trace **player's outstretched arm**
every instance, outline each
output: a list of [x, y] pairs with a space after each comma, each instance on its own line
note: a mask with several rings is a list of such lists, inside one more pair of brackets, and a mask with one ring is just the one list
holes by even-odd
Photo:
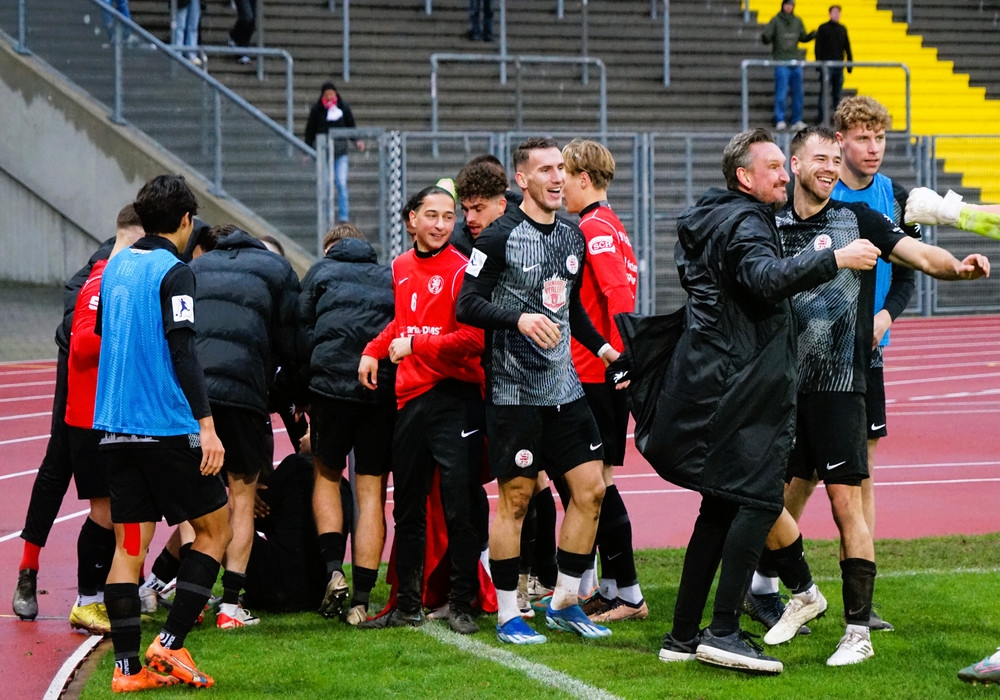
[[951, 190], [943, 197], [928, 188], [919, 187], [911, 191], [907, 200], [904, 218], [907, 223], [917, 223], [931, 225], [949, 225], [984, 236], [1000, 240], [1000, 205], [974, 205], [964, 203], [961, 196]]
[[945, 280], [971, 280], [989, 276], [990, 266], [988, 258], [980, 254], [972, 254], [960, 261], [945, 249], [936, 246], [932, 246], [908, 237], [904, 237], [898, 241], [890, 256], [890, 261], [907, 265], [938, 279]]

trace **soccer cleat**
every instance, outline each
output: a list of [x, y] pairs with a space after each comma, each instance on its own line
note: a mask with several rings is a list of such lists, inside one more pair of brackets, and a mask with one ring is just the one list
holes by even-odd
[[510, 644], [521, 645], [532, 645], [545, 643], [547, 638], [533, 629], [520, 617], [514, 617], [502, 625], [498, 624], [496, 628], [497, 634], [499, 641]]
[[458, 634], [469, 635], [479, 632], [479, 627], [469, 612], [462, 612], [454, 611], [448, 618], [449, 628]]
[[354, 606], [349, 609], [344, 617], [344, 622], [352, 626], [357, 626], [368, 619], [367, 610], [364, 605], [359, 605]]
[[397, 608], [393, 608], [390, 612], [384, 615], [368, 620], [357, 625], [357, 629], [378, 629], [421, 626], [426, 621], [421, 611], [414, 614], [407, 614], [402, 612]]
[[125, 675], [116, 667], [114, 671], [111, 687], [114, 693], [122, 693], [169, 687], [182, 683], [181, 679], [168, 675], [162, 675], [154, 673], [143, 667], [138, 674], [130, 675]]
[[613, 599], [607, 599], [598, 592], [580, 603], [580, 607], [588, 617], [606, 612], [612, 608], [617, 600]]
[[809, 597], [804, 593], [794, 594], [787, 604], [779, 621], [765, 634], [763, 641], [769, 645], [781, 644], [794, 638], [802, 625], [824, 615], [827, 609], [827, 600], [817, 588], [815, 596]]
[[259, 618], [255, 616], [249, 611], [238, 605], [233, 606], [236, 610], [228, 610], [228, 606], [224, 606], [228, 611], [220, 610], [216, 618], [217, 628], [225, 630], [233, 629], [256, 625], [260, 622]]
[[534, 611], [543, 613], [547, 610], [552, 599], [552, 595], [550, 594], [543, 597], [531, 600], [531, 605]]
[[777, 593], [757, 594], [748, 591], [741, 606], [741, 610], [748, 615], [751, 619], [760, 623], [769, 630], [781, 619], [785, 606], [781, 595]]
[[13, 611], [22, 620], [34, 620], [38, 614], [37, 589], [37, 570], [26, 568], [19, 571], [18, 579], [13, 598]]
[[612, 631], [606, 627], [594, 623], [584, 614], [579, 605], [574, 605], [555, 611], [550, 604], [546, 611], [546, 623], [549, 628], [573, 633], [586, 638], [600, 638], [612, 636]]
[[530, 575], [528, 581], [528, 587], [527, 589], [529, 600], [534, 601], [538, 600], [547, 596], [551, 596], [555, 588], [546, 586], [542, 584], [538, 577], [534, 575]]
[[686, 642], [680, 642], [670, 633], [666, 633], [658, 658], [662, 661], [667, 663], [689, 661], [695, 660], [696, 656], [697, 648], [701, 641], [702, 634], [700, 631], [694, 638]]
[[427, 615], [427, 619], [447, 619], [450, 614], [450, 603], [446, 603], [438, 608], [429, 612]]
[[783, 670], [783, 663], [775, 658], [765, 655], [762, 648], [752, 640], [754, 636], [742, 630], [720, 637], [714, 635], [709, 628], [702, 632], [702, 638], [696, 650], [696, 660], [709, 665], [751, 673], [771, 675], [780, 674]]
[[110, 621], [104, 603], [92, 603], [84, 606], [74, 605], [69, 618], [71, 628], [85, 630], [91, 634], [100, 635], [110, 634], [111, 629]]
[[882, 619], [876, 611], [875, 612], [874, 605], [870, 614], [869, 627], [870, 631], [893, 631], [894, 627], [892, 624]]
[[639, 620], [646, 619], [649, 614], [648, 606], [643, 599], [639, 604], [634, 605], [625, 601], [620, 598], [616, 598], [611, 607], [602, 612], [588, 616], [591, 621], [597, 623], [606, 623], [631, 620]]
[[324, 597], [320, 606], [319, 611], [323, 616], [328, 618], [339, 617], [342, 613], [348, 601], [349, 588], [343, 572], [339, 570], [334, 570], [331, 575], [325, 591]]
[[528, 595], [528, 576], [522, 573], [519, 577], [516, 592], [517, 603], [520, 613], [523, 618], [533, 618], [535, 613]]
[[146, 665], [151, 669], [164, 674], [168, 674], [190, 685], [197, 687], [211, 687], [215, 681], [196, 667], [189, 653], [186, 648], [174, 649], [168, 649], [162, 646], [158, 635], [147, 650], [145, 656]]
[[963, 681], [974, 684], [983, 684], [1000, 683], [1000, 647], [997, 652], [991, 656], [986, 658], [979, 662], [962, 669], [958, 673], [958, 678]]
[[138, 590], [141, 604], [141, 614], [151, 614], [157, 612], [159, 605], [159, 599], [157, 591], [145, 586], [140, 586]]
[[827, 661], [825, 665], [835, 667], [860, 663], [873, 656], [874, 652], [869, 635], [850, 630], [842, 637], [834, 654]]

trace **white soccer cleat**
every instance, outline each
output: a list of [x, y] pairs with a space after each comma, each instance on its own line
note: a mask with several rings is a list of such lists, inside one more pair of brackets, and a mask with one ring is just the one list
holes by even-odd
[[826, 665], [833, 667], [851, 665], [863, 662], [874, 655], [870, 634], [850, 631], [842, 637], [834, 654], [827, 660]]
[[790, 640], [796, 636], [800, 627], [814, 619], [825, 614], [828, 606], [825, 597], [817, 589], [815, 595], [809, 596], [805, 593], [794, 594], [788, 602], [780, 619], [764, 636], [764, 642], [769, 645], [781, 644]]
[[958, 222], [963, 204], [962, 196], [950, 190], [943, 198], [929, 188], [919, 187], [913, 189], [908, 196], [904, 216], [904, 221], [909, 224], [914, 223], [929, 225], [952, 225]]

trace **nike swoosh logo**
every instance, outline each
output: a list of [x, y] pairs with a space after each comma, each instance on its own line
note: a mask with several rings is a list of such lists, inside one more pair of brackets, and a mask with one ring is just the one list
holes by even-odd
[[832, 470], [836, 468], [845, 464], [847, 460], [843, 461], [842, 461], [835, 464], [831, 464], [827, 463], [826, 465], [826, 469], [828, 470]]
[[885, 423], [878, 425], [876, 425], [873, 423], [870, 428], [871, 431], [875, 431], [880, 430], [880, 429], [885, 427]]
[[404, 278], [398, 281], [397, 284], [401, 284], [407, 281], [408, 280], [408, 276], [407, 278]]
[[478, 430], [480, 429], [473, 429], [475, 430], [467, 431], [463, 430], [461, 433], [461, 437], [465, 438], [480, 431]]
[[590, 451], [594, 451], [601, 447], [603, 443], [599, 443], [596, 445], [591, 444], [590, 447]]
[[848, 617], [855, 618], [859, 615], [863, 608], [855, 611], [849, 611], [848, 613]]
[[621, 555], [621, 552], [617, 552], [615, 553], [610, 555], [606, 558], [610, 561], [615, 559], [616, 558]]
[[540, 266], [540, 264], [536, 264], [530, 267], [522, 266], [522, 271], [526, 272], [530, 271]]

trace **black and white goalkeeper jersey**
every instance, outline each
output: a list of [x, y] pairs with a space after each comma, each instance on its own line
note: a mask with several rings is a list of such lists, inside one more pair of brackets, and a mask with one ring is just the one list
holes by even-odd
[[[574, 337], [596, 354], [605, 341], [595, 330], [580, 302], [579, 289], [586, 250], [585, 238], [577, 226], [561, 218], [550, 224], [539, 224], [515, 207], [482, 232], [476, 241], [457, 304], [458, 321], [487, 329], [483, 361], [487, 382], [487, 398], [495, 405], [520, 405], [553, 406], [565, 404], [583, 397], [583, 391], [571, 358], [570, 327]], [[562, 336], [554, 349], [542, 349], [517, 329], [517, 321], [524, 312], [545, 314], [560, 326]]]
[[[795, 295], [792, 300], [798, 335], [798, 393], [827, 391], [866, 392], [866, 371], [870, 361], [873, 332], [873, 309], [875, 289], [875, 270], [865, 271], [841, 269], [833, 280]], [[860, 238], [869, 239], [880, 251], [880, 256], [886, 260], [898, 241], [906, 234], [884, 215], [861, 203], [847, 203], [831, 200], [820, 212], [806, 220], [800, 219], [789, 204], [777, 212], [776, 219], [785, 255], [794, 256], [806, 250], [839, 249]]]

